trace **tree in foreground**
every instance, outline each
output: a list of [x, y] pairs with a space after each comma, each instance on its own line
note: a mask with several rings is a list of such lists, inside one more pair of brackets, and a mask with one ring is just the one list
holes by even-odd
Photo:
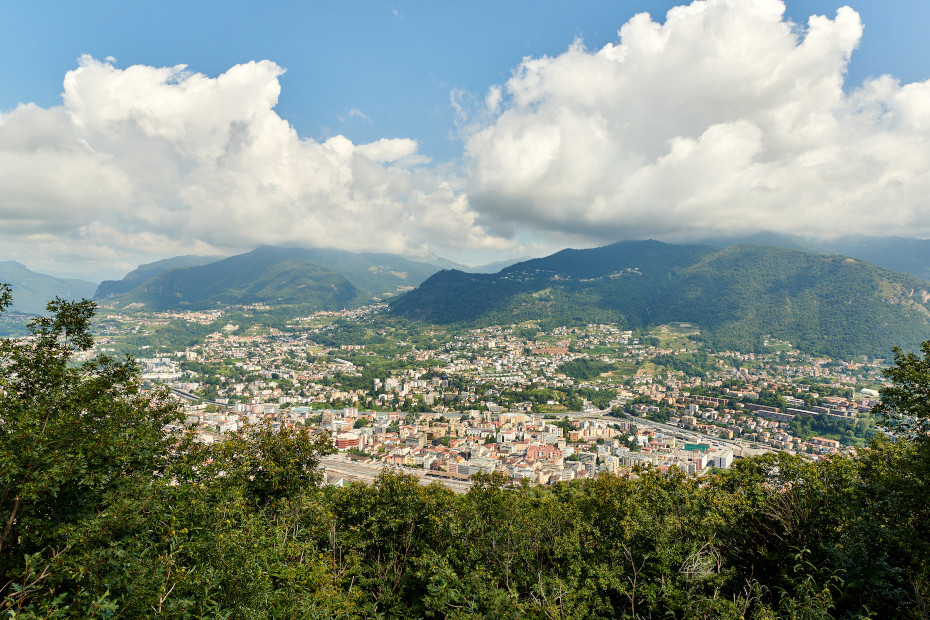
[[918, 439], [925, 439], [930, 431], [930, 341], [924, 341], [921, 346], [921, 356], [894, 347], [894, 364], [882, 373], [891, 382], [890, 386], [883, 387], [880, 391], [881, 402], [872, 412], [880, 416], [893, 432]]
[[[60, 558], [69, 552], [68, 529], [100, 513], [115, 494], [163, 474], [168, 464], [172, 438], [163, 431], [168, 424], [180, 422], [179, 409], [160, 392], [144, 394], [140, 389], [137, 369], [133, 361], [102, 356], [77, 364], [74, 356], [90, 349], [93, 344], [88, 328], [95, 306], [90, 300], [72, 303], [57, 299], [47, 304], [50, 316], [37, 318], [30, 323], [30, 337], [21, 340], [3, 339], [0, 345], [0, 538], [0, 594], [8, 596], [13, 585], [21, 589], [12, 599], [24, 598], [30, 588], [42, 588], [42, 575], [48, 576], [50, 558]], [[0, 284], [0, 313], [11, 303], [10, 287]], [[33, 577], [22, 572], [27, 566], [38, 571]]]
[[[921, 436], [893, 441], [878, 436], [858, 458], [836, 456], [816, 462], [784, 453], [737, 461], [732, 469], [695, 480], [676, 470], [643, 469], [628, 477], [608, 475], [549, 486], [514, 485], [503, 475], [479, 476], [468, 494], [457, 495], [438, 485], [423, 486], [413, 477], [384, 471], [374, 483], [321, 488], [318, 457], [332, 449], [328, 436], [299, 428], [248, 427], [215, 445], [196, 444], [178, 425], [179, 411], [161, 392], [142, 393], [134, 363], [102, 357], [78, 364], [75, 359], [91, 347], [87, 329], [93, 304], [52, 301], [50, 317], [35, 320], [30, 339], [0, 343], [0, 618], [120, 617], [319, 618], [417, 617], [422, 618], [930, 618], [930, 443]], [[927, 361], [902, 355], [890, 370], [884, 406], [919, 419], [930, 376]], [[9, 288], [0, 286], [0, 307], [9, 305]]]
[[[183, 412], [165, 390], [142, 391], [135, 361], [87, 354], [94, 344], [88, 328], [96, 306], [90, 301], [68, 302], [57, 298], [48, 304], [49, 315], [32, 320], [27, 339], [0, 339], [0, 617], [70, 617], [175, 615], [215, 615], [261, 603], [272, 591], [285, 602], [295, 589], [288, 579], [272, 580], [269, 566], [280, 572], [296, 558], [315, 558], [306, 546], [307, 520], [306, 494], [319, 484], [318, 457], [331, 449], [328, 437], [293, 429], [248, 428], [213, 446], [198, 445], [183, 427]], [[313, 599], [326, 586], [317, 562], [307, 561], [291, 577], [314, 581], [301, 600]], [[0, 313], [11, 303], [10, 286], [0, 284]]]

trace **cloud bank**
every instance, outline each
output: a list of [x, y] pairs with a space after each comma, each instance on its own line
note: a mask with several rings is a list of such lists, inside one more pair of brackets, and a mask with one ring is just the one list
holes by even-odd
[[577, 42], [558, 57], [525, 58], [502, 90], [492, 87], [486, 99], [490, 121], [474, 124], [466, 143], [470, 201], [489, 230], [505, 234], [522, 226], [549, 233], [570, 233], [595, 242], [649, 236], [672, 239], [769, 231], [818, 236], [855, 233], [930, 236], [930, 149], [930, 82], [902, 85], [887, 75], [873, 79], [848, 93], [842, 88], [846, 66], [864, 31], [857, 12], [841, 7], [833, 19], [815, 15], [803, 27], [787, 21], [780, 0], [709, 0], [671, 9], [662, 24], [641, 13], [620, 28], [618, 41], [593, 52]]
[[430, 168], [412, 139], [382, 139], [370, 144], [355, 144], [341, 135], [319, 142], [301, 137], [274, 110], [280, 91], [281, 68], [269, 60], [237, 65], [215, 79], [186, 71], [184, 66], [165, 68], [137, 66], [122, 69], [86, 56], [64, 78], [63, 105], [49, 109], [24, 104], [0, 118], [0, 245], [13, 255], [52, 256], [79, 263], [107, 260], [130, 267], [142, 255], [158, 256], [249, 249], [260, 244], [290, 244], [411, 253], [433, 247], [505, 247], [509, 242], [489, 237], [478, 225], [457, 177], [441, 167]]
[[[243, 251], [261, 244], [320, 246], [405, 253], [495, 250], [501, 252], [521, 245], [594, 244], [630, 238], [688, 239], [769, 231], [806, 235], [889, 234], [930, 237], [930, 81], [904, 84], [884, 75], [844, 90], [845, 68], [864, 31], [857, 12], [841, 7], [833, 18], [814, 16], [805, 24], [790, 23], [781, 0], [705, 0], [671, 9], [662, 24], [641, 13], [621, 27], [616, 42], [591, 51], [578, 40], [559, 56], [525, 57], [505, 84], [493, 85], [483, 97], [453, 91], [464, 151], [461, 161], [436, 164], [419, 155], [416, 140], [398, 137], [359, 145], [340, 135], [320, 142], [301, 136], [275, 112], [283, 69], [269, 60], [238, 65], [213, 79], [183, 67], [117, 66], [85, 56], [65, 77], [61, 106], [45, 109], [26, 103], [0, 117], [0, 258], [31, 258], [30, 267], [85, 270], [105, 263], [122, 272], [141, 262], [170, 255]], [[364, 123], [365, 113], [353, 108], [344, 120]]]

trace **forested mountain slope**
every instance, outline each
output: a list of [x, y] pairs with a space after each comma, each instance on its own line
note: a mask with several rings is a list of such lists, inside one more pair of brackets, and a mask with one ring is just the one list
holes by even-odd
[[206, 309], [224, 305], [261, 303], [268, 304], [298, 304], [324, 310], [338, 309], [358, 303], [363, 294], [344, 277], [337, 273], [304, 259], [270, 254], [250, 253], [232, 257], [203, 266], [171, 270], [151, 279], [120, 298], [120, 304], [140, 303], [153, 310], [177, 309]]
[[151, 263], [141, 265], [119, 280], [106, 280], [100, 283], [94, 294], [94, 299], [104, 299], [121, 295], [127, 293], [150, 279], [170, 270], [205, 265], [219, 260], [223, 257], [190, 255], [185, 255], [161, 260]]
[[682, 246], [650, 241], [624, 242], [589, 250], [564, 250], [549, 257], [523, 262], [491, 275], [442, 271], [392, 304], [392, 313], [439, 323], [508, 323], [530, 319], [559, 324], [616, 321], [631, 328], [646, 328], [675, 321], [699, 324], [708, 343], [717, 348], [752, 349], [760, 347], [766, 335], [785, 339], [809, 353], [845, 357], [863, 354], [886, 358], [894, 345], [912, 349], [930, 336], [930, 285], [920, 279], [842, 256], [828, 256], [769, 246], [741, 245], [718, 249], [708, 246]]
[[[305, 304], [322, 308], [340, 307], [366, 301], [372, 297], [395, 293], [403, 287], [415, 286], [437, 271], [438, 267], [386, 253], [359, 253], [323, 248], [285, 248], [265, 246], [249, 252], [220, 260], [203, 257], [179, 257], [143, 266], [127, 275], [123, 280], [103, 282], [95, 295], [100, 298], [123, 295], [126, 303], [140, 302], [148, 307], [160, 309], [219, 303], [272, 303]], [[351, 295], [345, 287], [346, 282], [356, 292]]]
[[11, 310], [29, 314], [40, 314], [45, 312], [48, 300], [58, 297], [72, 300], [90, 297], [95, 287], [94, 283], [88, 281], [73, 279], [58, 278], [32, 271], [25, 266], [15, 261], [0, 261], [0, 281], [11, 285], [15, 296]]

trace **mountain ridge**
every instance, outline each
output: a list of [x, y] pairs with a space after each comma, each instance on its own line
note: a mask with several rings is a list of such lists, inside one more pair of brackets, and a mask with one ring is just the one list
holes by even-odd
[[10, 310], [27, 314], [45, 314], [48, 301], [56, 297], [73, 300], [91, 297], [97, 285], [92, 282], [70, 278], [59, 278], [33, 271], [18, 261], [0, 261], [0, 281], [11, 285], [13, 298]]
[[117, 297], [128, 292], [152, 278], [172, 269], [200, 266], [220, 260], [224, 257], [193, 255], [184, 255], [164, 259], [150, 263], [140, 265], [119, 280], [106, 280], [100, 283], [94, 293], [94, 299], [106, 299], [112, 297]]
[[410, 260], [393, 254], [372, 252], [359, 253], [325, 248], [287, 248], [272, 246], [262, 246], [252, 251], [196, 266], [164, 269], [152, 277], [137, 283], [117, 299], [120, 304], [138, 303], [153, 309], [205, 307], [218, 304], [267, 303], [306, 305], [320, 309], [336, 309], [395, 294], [400, 290], [417, 285], [438, 269], [434, 266]]
[[700, 324], [704, 337], [716, 348], [760, 348], [766, 335], [788, 340], [806, 352], [845, 358], [861, 354], [886, 358], [895, 344], [910, 349], [930, 337], [930, 284], [911, 275], [902, 274], [849, 257], [746, 244], [720, 249], [704, 245], [683, 246], [653, 241], [615, 243], [590, 250], [563, 250], [550, 256], [517, 264], [490, 276], [441, 271], [390, 305], [392, 314], [438, 323], [485, 324], [532, 320], [566, 324], [614, 321], [638, 330], [678, 321]]
[[722, 248], [746, 243], [796, 249], [821, 254], [839, 254], [868, 262], [877, 266], [912, 275], [930, 282], [930, 240], [897, 236], [883, 237], [864, 235], [851, 235], [829, 239], [822, 239], [768, 232], [761, 232], [750, 236], [735, 237], [706, 238], [697, 242]]

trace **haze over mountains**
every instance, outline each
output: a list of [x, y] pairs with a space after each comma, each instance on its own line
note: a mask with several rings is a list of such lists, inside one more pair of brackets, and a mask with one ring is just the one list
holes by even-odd
[[[484, 324], [532, 320], [562, 324], [615, 321], [636, 329], [677, 321], [696, 323], [711, 346], [757, 350], [768, 336], [786, 340], [808, 352], [843, 357], [864, 354], [885, 358], [893, 346], [914, 347], [930, 336], [930, 240], [846, 236], [829, 242], [771, 234], [743, 239], [756, 242], [731, 245], [735, 239], [712, 240], [703, 244], [680, 245], [649, 241], [630, 241], [587, 250], [564, 250], [547, 257], [468, 269], [438, 258], [428, 263], [384, 253], [355, 253], [341, 250], [265, 247], [231, 257], [180, 256], [141, 266], [120, 280], [101, 282], [92, 296], [123, 308], [136, 304], [149, 310], [204, 309], [227, 305], [259, 303], [329, 311], [361, 305], [375, 299], [392, 300], [391, 311], [397, 315], [439, 323]], [[66, 298], [91, 297], [93, 283], [42, 276], [10, 261], [0, 264], [0, 280], [14, 285], [14, 309], [29, 313], [42, 313], [46, 300], [58, 295]]]
[[202, 309], [224, 304], [249, 304], [256, 303], [292, 305], [299, 304], [322, 310], [340, 309], [369, 301], [375, 297], [394, 294], [406, 287], [416, 286], [440, 268], [389, 254], [351, 252], [328, 249], [281, 248], [266, 246], [247, 253], [188, 267], [176, 268], [163, 264], [147, 269], [153, 275], [145, 279], [102, 283], [95, 294], [99, 298], [113, 297], [111, 292], [127, 288], [120, 298], [120, 305], [139, 303], [151, 309]]
[[220, 260], [214, 256], [205, 256], [187, 255], [164, 259], [140, 266], [126, 275], [120, 280], [105, 280], [98, 285], [94, 293], [94, 299], [103, 299], [117, 296], [127, 293], [150, 279], [170, 270], [204, 265]]
[[904, 237], [880, 237], [863, 235], [838, 237], [833, 239], [819, 239], [775, 233], [760, 233], [746, 237], [710, 238], [698, 242], [722, 248], [740, 244], [768, 245], [790, 249], [796, 249], [821, 254], [838, 254], [862, 260], [891, 270], [911, 274], [930, 282], [930, 240]]
[[13, 302], [10, 310], [27, 314], [36, 314], [45, 312], [47, 302], [57, 296], [67, 299], [89, 298], [93, 296], [96, 285], [92, 282], [76, 279], [57, 278], [52, 276], [31, 271], [25, 266], [15, 261], [0, 261], [0, 283], [10, 284], [13, 290]]
[[199, 256], [182, 256], [142, 265], [120, 280], [103, 281], [97, 288], [94, 297], [103, 300], [120, 297], [122, 303], [139, 303], [153, 309], [213, 307], [217, 304], [252, 303], [308, 304], [321, 309], [332, 309], [365, 302], [377, 297], [390, 296], [421, 283], [429, 276], [443, 269], [483, 272], [495, 272], [518, 261], [514, 259], [471, 268], [435, 256], [421, 262], [389, 253], [357, 253], [327, 248], [284, 248], [265, 246], [250, 252], [226, 258]]

